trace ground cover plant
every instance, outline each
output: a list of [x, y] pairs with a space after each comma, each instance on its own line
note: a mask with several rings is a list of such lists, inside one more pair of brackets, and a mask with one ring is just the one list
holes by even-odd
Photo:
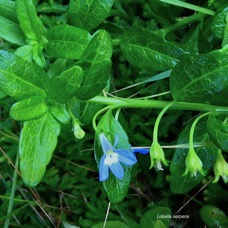
[[227, 155], [228, 147], [228, 1], [224, 0], [197, 1], [193, 0], [128, 0], [124, 1], [110, 0], [103, 1], [93, 0], [55, 0], [44, 1], [40, 0], [0, 0], [0, 167], [0, 219], [1, 227], [120, 227], [146, 227], [228, 227], [228, 197], [227, 191], [228, 173]]

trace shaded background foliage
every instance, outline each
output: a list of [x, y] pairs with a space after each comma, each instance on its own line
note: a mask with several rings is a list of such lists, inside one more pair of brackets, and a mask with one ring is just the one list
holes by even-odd
[[[97, 166], [94, 160], [93, 142], [94, 138], [94, 131], [91, 126], [92, 117], [94, 113], [88, 114], [88, 112], [81, 119], [87, 136], [82, 140], [75, 139], [68, 126], [61, 126], [62, 130], [54, 156], [47, 168], [46, 173], [40, 185], [35, 188], [27, 188], [22, 182], [21, 177], [18, 178], [11, 227], [65, 227], [64, 222], [82, 227], [90, 227], [104, 221], [108, 204], [106, 193], [98, 180]], [[125, 200], [117, 205], [111, 205], [108, 220], [121, 221], [131, 227], [138, 227], [144, 214], [151, 209], [159, 207], [167, 207], [171, 209], [172, 214], [190, 215], [190, 219], [173, 219], [171, 223], [173, 227], [200, 227], [204, 225], [204, 221], [198, 215], [202, 205], [210, 204], [221, 209], [227, 213], [228, 208], [224, 202], [228, 202], [227, 191], [227, 186], [221, 182], [214, 184], [208, 183], [213, 174], [203, 180], [197, 187], [186, 193], [177, 195], [171, 192], [169, 182], [170, 173], [167, 168], [164, 172], [157, 172], [149, 169], [150, 163], [149, 157], [137, 155], [138, 161], [137, 165], [133, 167], [132, 180], [128, 194]], [[122, 33], [132, 27], [143, 27], [153, 31], [174, 24], [176, 17], [185, 17], [191, 15], [192, 11], [151, 0], [128, 0], [124, 1], [115, 1], [109, 16], [98, 28], [104, 28], [112, 35], [112, 39], [118, 39]], [[7, 97], [0, 100], [0, 141], [1, 145], [0, 168], [0, 224], [4, 224], [11, 190], [15, 159], [18, 148], [18, 141], [22, 125], [9, 117], [10, 106], [14, 103], [13, 99]], [[157, 72], [145, 72], [127, 61], [120, 50], [114, 46], [114, 53], [112, 57], [112, 76], [109, 93], [119, 97], [143, 96], [148, 96], [161, 93], [169, 90], [168, 79], [147, 83], [118, 92], [118, 89], [140, 82], [155, 74]], [[153, 132], [153, 126], [159, 111], [154, 109], [123, 109], [119, 117], [119, 121], [129, 136], [130, 143], [134, 146], [150, 146]], [[211, 18], [206, 18], [201, 29], [197, 24], [178, 29], [171, 33], [166, 38], [170, 41], [181, 42], [186, 49], [189, 44], [188, 38], [197, 28], [202, 33], [195, 37], [199, 40], [195, 48], [188, 51], [194, 54], [208, 52], [219, 47], [221, 41], [215, 39], [212, 43], [208, 42], [211, 32], [206, 27], [211, 24]], [[174, 145], [180, 133], [192, 117], [196, 116], [199, 112], [187, 111], [170, 111], [163, 117], [159, 130], [159, 140], [162, 145]], [[67, 17], [66, 10], [70, 1], [34, 1], [39, 16], [46, 27], [50, 29], [53, 25], [66, 23]], [[1, 50], [14, 50], [17, 46], [1, 39]], [[226, 6], [226, 1], [215, 2], [214, 6], [218, 11]], [[208, 1], [200, 1], [190, 0], [189, 3], [207, 7]], [[167, 160], [172, 160], [174, 149], [166, 149]], [[168, 94], [157, 99], [167, 100], [171, 99], [171, 95]], [[91, 105], [90, 110], [99, 110], [102, 106]], [[48, 59], [48, 64], [52, 63], [52, 59]]]

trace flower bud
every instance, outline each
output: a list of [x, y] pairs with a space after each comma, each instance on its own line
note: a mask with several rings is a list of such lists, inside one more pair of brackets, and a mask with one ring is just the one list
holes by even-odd
[[80, 122], [75, 120], [73, 122], [73, 131], [74, 135], [77, 139], [81, 139], [85, 136], [85, 132], [83, 130], [80, 125]]
[[218, 181], [221, 175], [221, 178], [222, 176], [224, 182], [227, 183], [228, 181], [228, 164], [225, 160], [222, 154], [221, 150], [218, 150], [218, 154], [215, 164], [214, 163], [214, 168], [215, 178], [213, 182], [214, 183], [218, 182]]
[[158, 142], [154, 141], [152, 144], [151, 148], [150, 149], [151, 164], [150, 169], [155, 166], [155, 168], [157, 171], [160, 170], [162, 171], [163, 170], [162, 165], [163, 164], [164, 166], [168, 166], [168, 163], [166, 159], [165, 158], [164, 152], [162, 148]]
[[192, 178], [193, 176], [197, 177], [198, 173], [198, 171], [201, 175], [205, 175], [205, 173], [202, 168], [203, 165], [202, 162], [196, 153], [194, 149], [195, 148], [190, 148], [188, 152], [188, 154], [185, 160], [186, 167], [185, 174], [184, 172], [183, 176], [186, 176], [189, 172]]

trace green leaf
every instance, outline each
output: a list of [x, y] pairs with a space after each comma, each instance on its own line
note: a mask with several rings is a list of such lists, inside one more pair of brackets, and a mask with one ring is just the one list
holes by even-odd
[[19, 101], [13, 105], [10, 109], [10, 116], [14, 119], [19, 121], [23, 121], [37, 118], [47, 112], [49, 108], [48, 107], [45, 102], [45, 98], [43, 97], [35, 96], [24, 100]]
[[227, 7], [227, 0], [214, 0], [213, 3], [214, 9], [215, 7], [217, 11], [220, 12], [225, 8]]
[[24, 59], [24, 60], [32, 62], [33, 56], [33, 46], [29, 45], [25, 45], [20, 47], [13, 53], [16, 55]]
[[200, 33], [200, 26], [198, 25], [197, 27], [193, 27], [188, 31], [190, 32], [186, 33], [182, 41], [182, 43], [184, 46], [184, 50], [188, 52], [190, 54], [194, 55], [199, 53], [199, 38], [201, 34]]
[[40, 43], [39, 44], [33, 45], [33, 47], [32, 52], [33, 50], [32, 56], [35, 63], [39, 66], [43, 68], [46, 66], [46, 61], [44, 57], [42, 51], [43, 53], [43, 49], [44, 45]]
[[228, 225], [228, 218], [224, 212], [218, 208], [214, 206], [210, 205], [206, 205], [202, 207], [200, 211], [200, 216], [204, 222], [204, 223], [210, 227], [227, 227]]
[[66, 60], [64, 59], [58, 59], [53, 63], [51, 64], [49, 69], [47, 73], [50, 79], [59, 75], [66, 69]]
[[82, 0], [70, 0], [70, 2], [68, 12], [69, 19], [70, 23], [80, 28], [85, 29], [89, 31], [96, 27], [102, 22], [104, 21], [107, 16], [108, 16], [114, 2], [114, 0], [98, 1], [100, 0], [90, 0], [86, 1]]
[[71, 120], [71, 118], [66, 108], [66, 105], [64, 104], [55, 103], [57, 104], [53, 104], [49, 105], [51, 114], [61, 123], [65, 124], [69, 124]]
[[48, 30], [47, 36], [48, 42], [45, 48], [47, 52], [50, 57], [60, 58], [73, 59], [80, 59], [81, 56], [87, 44], [91, 38], [91, 35], [86, 31], [72, 26], [66, 25], [57, 25]]
[[146, 212], [143, 216], [140, 221], [140, 226], [141, 228], [148, 227], [161, 227], [161, 228], [165, 227], [169, 227], [171, 217], [171, 212], [170, 208], [164, 207], [156, 207]]
[[83, 78], [83, 72], [81, 67], [77, 66], [74, 66], [64, 71], [58, 76], [55, 77], [51, 79], [49, 83], [48, 94], [50, 97], [61, 103], [65, 103], [66, 102], [71, 98], [78, 92], [82, 82]]
[[[110, 35], [104, 30], [98, 30], [93, 36], [82, 55], [80, 65], [84, 71], [84, 77], [82, 85], [80, 90], [78, 91], [77, 98], [81, 100], [86, 100], [90, 99], [100, 93], [106, 86], [110, 76], [111, 65], [111, 61], [110, 59], [112, 55], [112, 43]], [[96, 84], [96, 86], [93, 85]]]
[[33, 96], [44, 96], [46, 95], [45, 91], [48, 78], [47, 74], [43, 70], [43, 69], [38, 66], [19, 57], [11, 53], [4, 51], [0, 51], [0, 90], [4, 93], [12, 97], [17, 100], [21, 100]]
[[18, 20], [20, 24], [20, 26], [24, 33], [27, 38], [27, 43], [33, 45], [43, 41], [42, 37], [45, 33], [46, 31], [41, 21], [37, 15], [35, 6], [34, 5], [32, 0], [15, 0], [16, 6], [16, 12]]
[[[107, 221], [105, 225], [105, 228], [117, 228], [115, 227], [122, 228], [129, 228], [127, 225], [119, 221]], [[101, 222], [101, 223], [93, 225], [91, 228], [103, 228], [104, 226], [104, 222]]]
[[214, 112], [216, 113], [211, 113], [208, 119], [207, 126], [208, 132], [211, 139], [212, 139], [216, 146], [217, 146], [222, 150], [228, 152], [228, 128], [227, 115], [224, 115], [224, 113], [220, 113]]
[[47, 2], [44, 2], [38, 5], [37, 10], [37, 12], [42, 13], [52, 13], [54, 14], [65, 13], [67, 8], [69, 7], [66, 5], [59, 4], [54, 2], [50, 2], [50, 0], [47, 4]]
[[77, 94], [76, 97], [81, 100], [87, 100], [97, 95], [105, 88], [110, 77], [111, 64], [111, 60], [104, 60], [106, 61], [95, 63], [82, 63], [80, 64], [84, 71], [83, 80], [83, 82], [80, 89], [79, 89]]
[[60, 132], [60, 125], [49, 112], [47, 112], [39, 118], [25, 122], [21, 134], [19, 146], [20, 162], [20, 169], [23, 181], [27, 186], [31, 187], [35, 187], [41, 181], [46, 170], [46, 167], [50, 161], [54, 150], [57, 144], [57, 138]]
[[166, 226], [161, 220], [157, 220], [154, 225], [154, 228], [167, 228], [170, 226]]
[[92, 123], [93, 116], [100, 110], [105, 106], [99, 104], [87, 102], [83, 102], [79, 105], [81, 106], [80, 109], [80, 118], [79, 116], [81, 123], [82, 121], [83, 125], [87, 125]]
[[0, 99], [5, 97], [7, 95], [5, 94], [0, 91]]
[[160, 37], [149, 31], [143, 29], [135, 28], [137, 29], [132, 29], [125, 33], [122, 38], [121, 45], [121, 49], [126, 59], [132, 64], [149, 72], [154, 71], [164, 71], [173, 68], [179, 61], [183, 54], [183, 50], [174, 44], [165, 40], [164, 38]]
[[7, 0], [1, 0], [0, 7], [0, 37], [12, 43], [16, 44], [21, 45], [25, 44], [25, 37], [18, 23], [17, 16], [15, 10], [15, 2]]
[[219, 13], [214, 17], [213, 22], [211, 26], [211, 29], [213, 33], [217, 38], [222, 39], [223, 39], [224, 35], [224, 33], [226, 25], [226, 16], [228, 12], [228, 7], [223, 10], [223, 11]]
[[[129, 144], [127, 135], [126, 134], [124, 130], [118, 121], [114, 119], [113, 115], [112, 115], [111, 111], [109, 111], [100, 119], [95, 136], [95, 158], [98, 165], [100, 161], [100, 160], [103, 155], [103, 153], [99, 138], [100, 133], [104, 133], [105, 135], [112, 144], [113, 145], [116, 138], [117, 136], [119, 140], [118, 143], [116, 147], [118, 149], [122, 149], [131, 150], [130, 144]], [[124, 176], [122, 180], [117, 179], [114, 175], [110, 172], [109, 178], [105, 181], [103, 181], [103, 183], [104, 187], [107, 192], [108, 196], [110, 202], [116, 204], [121, 202], [125, 197], [127, 193], [129, 187], [131, 176], [131, 171], [132, 167], [121, 164], [124, 170]]]
[[216, 105], [228, 105], [228, 99], [223, 99], [228, 96], [228, 48], [223, 48], [223, 49], [212, 52], [208, 54], [204, 54], [183, 58], [180, 63], [178, 63], [172, 71], [170, 78], [170, 88], [173, 98], [177, 101], [208, 103]]
[[[182, 194], [187, 192], [191, 190], [202, 181], [204, 177], [200, 174], [196, 177], [192, 177], [189, 175], [183, 176], [186, 168], [185, 164], [185, 160], [189, 149], [181, 148], [177, 148], [174, 152], [170, 167], [171, 176], [169, 180], [170, 182], [171, 191], [175, 194]], [[194, 149], [201, 160], [203, 164], [203, 169], [207, 174], [212, 168], [215, 162], [217, 156], [217, 152], [216, 147], [212, 146], [213, 147], [199, 147]], [[199, 122], [196, 126], [194, 133], [194, 142], [196, 143], [209, 141], [209, 137], [206, 131], [206, 122]], [[189, 136], [190, 126], [188, 125], [180, 134], [177, 141], [177, 145], [181, 144], [185, 144], [189, 142]]]
[[105, 60], [110, 59], [112, 55], [112, 40], [110, 34], [104, 30], [98, 30], [92, 37], [92, 38], [88, 44], [81, 57], [81, 61], [83, 61], [93, 63], [97, 62], [95, 63], [101, 62]]

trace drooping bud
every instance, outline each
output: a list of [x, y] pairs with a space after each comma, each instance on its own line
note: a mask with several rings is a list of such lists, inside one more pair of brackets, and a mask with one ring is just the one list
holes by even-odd
[[162, 148], [158, 142], [156, 141], [155, 140], [152, 144], [151, 148], [150, 149], [151, 164], [150, 169], [153, 167], [158, 171], [160, 170], [161, 171], [163, 170], [162, 163], [164, 166], [168, 166], [168, 163], [166, 159], [165, 158], [164, 152]]
[[214, 163], [214, 168], [215, 178], [213, 182], [214, 183], [218, 182], [218, 181], [221, 175], [221, 178], [222, 176], [224, 182], [227, 183], [228, 181], [228, 164], [224, 158], [222, 154], [221, 150], [218, 150], [218, 154], [215, 164]]
[[196, 153], [193, 147], [191, 147], [188, 152], [188, 154], [185, 160], [186, 167], [185, 174], [184, 172], [183, 176], [186, 176], [189, 172], [192, 178], [194, 176], [197, 177], [198, 173], [198, 171], [201, 175], [205, 175], [205, 173], [202, 168], [203, 166], [202, 162]]
[[81, 139], [85, 136], [85, 132], [83, 130], [80, 125], [81, 125], [79, 121], [75, 120], [73, 122], [73, 131], [74, 135], [77, 139]]

